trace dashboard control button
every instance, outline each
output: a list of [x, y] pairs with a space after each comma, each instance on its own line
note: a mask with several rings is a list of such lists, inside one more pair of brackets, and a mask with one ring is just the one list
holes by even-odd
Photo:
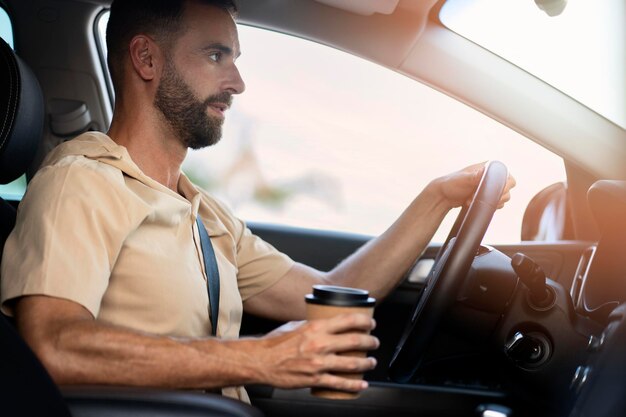
[[588, 341], [587, 350], [590, 352], [596, 352], [600, 350], [604, 344], [605, 340], [605, 335], [603, 332], [600, 337], [593, 335], [590, 336]]

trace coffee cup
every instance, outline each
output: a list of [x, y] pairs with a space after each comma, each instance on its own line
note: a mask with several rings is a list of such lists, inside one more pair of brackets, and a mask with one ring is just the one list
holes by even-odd
[[[312, 293], [305, 296], [306, 306], [306, 314], [307, 320], [324, 319], [328, 319], [342, 314], [351, 313], [363, 314], [373, 318], [375, 299], [369, 296], [368, 291], [360, 289], [326, 285], [314, 285]], [[315, 387], [310, 389], [313, 396], [331, 399], [353, 399], [358, 397], [358, 393]], [[360, 357], [365, 357], [366, 352], [362, 351], [351, 351], [338, 353], [340, 355]], [[359, 373], [337, 373], [335, 374], [347, 378], [358, 379], [362, 379], [363, 375]]]

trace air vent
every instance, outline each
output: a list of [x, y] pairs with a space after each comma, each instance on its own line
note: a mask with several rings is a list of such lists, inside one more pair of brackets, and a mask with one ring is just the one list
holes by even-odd
[[585, 250], [580, 259], [575, 275], [572, 285], [570, 293], [573, 301], [574, 306], [579, 307], [582, 291], [584, 287], [585, 282], [587, 278], [588, 272], [596, 250], [596, 246], [591, 246]]

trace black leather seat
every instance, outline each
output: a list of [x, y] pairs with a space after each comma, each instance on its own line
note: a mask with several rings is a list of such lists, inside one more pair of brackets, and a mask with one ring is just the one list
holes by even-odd
[[[44, 117], [42, 93], [36, 78], [5, 42], [0, 38], [0, 183], [7, 184], [20, 177], [26, 170], [34, 158], [42, 133]], [[69, 416], [69, 411], [63, 400], [59, 391], [45, 370], [5, 317], [0, 316], [0, 360], [3, 364], [0, 368], [0, 415], [36, 415]], [[6, 238], [14, 226], [16, 212], [14, 206], [0, 198], [0, 250], [3, 249]]]
[[[112, 387], [64, 387], [60, 391], [36, 357], [19, 335], [7, 318], [0, 314], [0, 415], [7, 416], [119, 416], [137, 415], [164, 416], [197, 416], [258, 417], [263, 415], [259, 411], [245, 404], [218, 395], [136, 388]], [[35, 76], [4, 41], [0, 38], [0, 183], [6, 184], [21, 176], [33, 161], [41, 138], [44, 119], [44, 106], [41, 90]], [[15, 223], [15, 207], [0, 198], [0, 250]]]
[[[41, 90], [35, 76], [4, 41], [0, 38], [0, 184], [7, 184], [20, 177], [27, 169], [35, 157], [42, 134], [44, 115], [44, 108]], [[0, 198], [0, 227], [1, 249], [15, 222], [15, 208]]]

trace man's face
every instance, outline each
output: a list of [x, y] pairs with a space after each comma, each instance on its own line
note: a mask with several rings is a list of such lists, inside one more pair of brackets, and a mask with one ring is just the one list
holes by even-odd
[[207, 6], [194, 2], [187, 2], [182, 18], [183, 31], [165, 52], [165, 62], [154, 99], [154, 104], [184, 146], [196, 149], [212, 145], [218, 142], [221, 137], [224, 113], [232, 104], [232, 95], [242, 93], [245, 87], [234, 62], [239, 53], [239, 43], [235, 24], [228, 13], [212, 6]]
[[232, 102], [232, 93], [225, 92], [210, 96], [203, 100], [197, 98], [190, 87], [182, 78], [172, 63], [168, 61], [165, 68], [155, 96], [154, 104], [168, 122], [183, 145], [189, 148], [198, 149], [216, 144], [221, 139], [224, 117], [207, 113], [210, 106], [230, 106]]

